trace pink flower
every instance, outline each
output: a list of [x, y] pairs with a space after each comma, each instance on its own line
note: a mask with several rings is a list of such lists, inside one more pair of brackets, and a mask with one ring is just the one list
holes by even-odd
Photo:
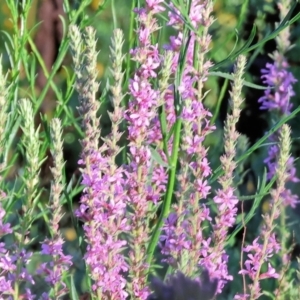
[[[76, 215], [86, 221], [83, 227], [88, 244], [85, 256], [85, 260], [90, 270], [94, 283], [92, 287], [94, 291], [100, 289], [103, 293], [109, 297], [104, 299], [126, 299], [127, 294], [124, 290], [126, 283], [123, 274], [129, 269], [122, 252], [127, 242], [120, 238], [120, 234], [129, 230], [129, 226], [125, 217], [126, 209], [126, 200], [124, 171], [121, 167], [117, 168], [110, 164], [107, 158], [99, 151], [90, 154], [90, 161], [89, 172], [84, 171], [83, 176], [83, 182], [88, 187], [82, 197], [80, 207], [76, 212]], [[53, 245], [49, 244], [43, 246], [43, 251], [47, 254], [54, 251], [61, 253], [60, 245]], [[54, 274], [49, 274], [49, 280], [56, 281], [58, 277]]]
[[203, 198], [207, 198], [208, 195], [211, 188], [208, 184], [207, 180], [197, 179], [195, 183], [195, 190], [196, 188], [197, 192], [199, 192], [201, 196], [199, 197]]
[[217, 192], [217, 196], [214, 197], [214, 202], [221, 205], [220, 206], [219, 208], [221, 212], [222, 211], [225, 209], [234, 209], [234, 208], [238, 202], [238, 200], [236, 196], [235, 196], [233, 192], [234, 192], [233, 188], [228, 188], [228, 190], [226, 191], [222, 190], [218, 190]]
[[159, 13], [166, 10], [165, 9], [161, 4], [162, 3], [163, 5], [164, 1], [165, 0], [146, 0], [148, 10], [152, 12], [154, 14]]
[[259, 277], [261, 279], [275, 278], [279, 278], [279, 274], [275, 272], [277, 271], [272, 267], [270, 263], [268, 263], [268, 271], [266, 273], [262, 273]]

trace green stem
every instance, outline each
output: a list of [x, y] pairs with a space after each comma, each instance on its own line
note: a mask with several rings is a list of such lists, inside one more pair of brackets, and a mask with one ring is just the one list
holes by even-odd
[[159, 113], [160, 124], [163, 141], [163, 150], [167, 158], [167, 162], [169, 166], [170, 164], [170, 158], [168, 150], [168, 142], [167, 125], [166, 116], [165, 107], [166, 106], [162, 105], [160, 115]]
[[175, 124], [174, 139], [172, 151], [171, 162], [171, 167], [169, 171], [169, 175], [168, 184], [166, 195], [163, 204], [162, 210], [155, 228], [150, 241], [147, 251], [147, 263], [150, 265], [152, 261], [154, 252], [156, 248], [160, 234], [161, 228], [163, 224], [164, 219], [168, 216], [169, 213], [174, 189], [176, 176], [176, 172], [178, 160], [178, 156], [180, 140], [180, 135], [182, 123], [182, 119], [178, 118]]
[[[28, 41], [32, 50], [36, 57], [43, 71], [46, 78], [49, 82], [51, 87], [55, 93], [56, 97], [61, 105], [58, 115], [60, 115], [62, 111], [63, 110], [67, 116], [71, 119], [73, 119], [69, 111], [64, 103], [63, 95], [61, 93], [56, 85], [53, 81], [49, 79], [49, 73], [39, 52], [31, 38], [29, 36]], [[80, 127], [76, 121], [75, 121], [71, 123], [75, 128], [80, 136], [83, 137], [83, 133]], [[74, 78], [76, 77], [73, 77], [72, 83], [74, 83]]]
[[[124, 86], [127, 88], [129, 80], [131, 68], [131, 63], [130, 50], [134, 48], [134, 43], [135, 41], [134, 36], [134, 32], [135, 16], [133, 12], [133, 10], [138, 4], [138, 0], [134, 0], [133, 2], [132, 0], [131, 11], [130, 19], [129, 32], [128, 39], [129, 43], [128, 48], [128, 53], [126, 57], [126, 66], [125, 77]], [[126, 164], [127, 158], [127, 144], [125, 144], [122, 151], [122, 162]], [[126, 95], [122, 100], [122, 106], [126, 109], [128, 102], [128, 98]], [[122, 131], [126, 131], [127, 130], [125, 121], [124, 123], [123, 121], [122, 130]]]
[[[168, 177], [168, 182], [167, 191], [163, 203], [161, 212], [158, 221], [151, 237], [149, 245], [147, 251], [147, 263], [151, 266], [153, 258], [154, 252], [158, 243], [159, 238], [164, 219], [169, 215], [174, 190], [176, 175], [178, 160], [178, 155], [180, 143], [180, 139], [182, 123], [181, 115], [182, 107], [182, 100], [180, 95], [178, 91], [179, 86], [182, 81], [183, 73], [186, 62], [187, 56], [187, 52], [191, 37], [189, 31], [186, 27], [183, 31], [183, 40], [187, 40], [185, 47], [181, 50], [178, 62], [179, 63], [175, 78], [174, 93], [174, 103], [176, 115], [177, 118], [174, 127], [174, 138], [172, 150], [171, 158], [169, 162], [170, 167]], [[165, 132], [165, 127], [161, 129]], [[162, 113], [161, 118], [165, 117]], [[164, 120], [161, 119], [163, 125]], [[148, 272], [148, 277], [150, 274]]]
[[[133, 1], [132, 2], [131, 10], [130, 23], [128, 40], [129, 41], [128, 52], [128, 54], [132, 48], [133, 50], [134, 42], [135, 42], [134, 35], [134, 30], [135, 16], [133, 12], [133, 10], [136, 6], [137, 8], [137, 0]], [[127, 56], [126, 65], [125, 82], [127, 87], [127, 83], [129, 79], [130, 75], [131, 68], [130, 67], [131, 63], [131, 59], [129, 54]], [[125, 98], [124, 97], [123, 102], [124, 107], [126, 107], [127, 103]]]

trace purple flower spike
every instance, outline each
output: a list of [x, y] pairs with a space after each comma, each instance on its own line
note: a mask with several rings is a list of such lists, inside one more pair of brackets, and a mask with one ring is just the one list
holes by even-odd
[[265, 92], [265, 95], [258, 100], [259, 103], [261, 103], [261, 109], [272, 110], [278, 110], [282, 114], [287, 114], [291, 113], [292, 105], [290, 102], [291, 97], [295, 95], [293, 88], [293, 84], [298, 81], [294, 77], [291, 72], [288, 71], [288, 64], [285, 58], [277, 54], [275, 60], [273, 64], [268, 63], [265, 69], [262, 69], [262, 74], [263, 83], [267, 85], [268, 87]]

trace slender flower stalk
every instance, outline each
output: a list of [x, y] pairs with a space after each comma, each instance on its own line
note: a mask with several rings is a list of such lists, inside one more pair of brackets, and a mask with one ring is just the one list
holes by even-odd
[[[20, 290], [20, 284], [23, 282], [33, 283], [32, 278], [24, 267], [29, 261], [30, 253], [27, 254], [23, 248], [25, 243], [25, 236], [23, 241], [22, 236], [19, 238], [18, 243], [19, 248], [15, 245], [9, 248], [7, 248], [4, 242], [5, 241], [4, 237], [8, 234], [12, 234], [13, 230], [10, 224], [4, 221], [7, 217], [7, 213], [3, 207], [4, 200], [5, 202], [8, 196], [1, 189], [0, 194], [0, 237], [2, 242], [0, 244], [0, 299], [19, 299], [19, 297], [25, 297], [32, 300], [31, 294], [27, 288], [23, 294]], [[8, 89], [6, 85], [6, 78], [3, 73], [2, 64], [0, 64], [0, 128], [0, 153], [1, 159], [0, 172], [2, 173], [7, 165], [5, 154], [5, 149], [4, 145], [6, 140], [5, 130], [8, 113], [9, 102], [7, 98], [8, 94]], [[2, 183], [3, 179], [0, 175], [0, 182]], [[23, 223], [24, 226], [28, 226], [28, 224]], [[29, 120], [33, 115], [29, 115]], [[0, 62], [3, 60], [0, 56]]]
[[[181, 270], [185, 275], [194, 276], [198, 271], [200, 254], [199, 250], [206, 239], [201, 234], [201, 228], [205, 220], [210, 220], [209, 211], [204, 205], [199, 206], [199, 200], [204, 199], [208, 196], [210, 189], [206, 178], [212, 173], [206, 157], [207, 150], [203, 144], [205, 137], [215, 128], [209, 125], [210, 113], [203, 107], [203, 84], [207, 78], [208, 69], [212, 64], [204, 58], [209, 49], [210, 37], [206, 31], [213, 21], [210, 15], [213, 4], [209, 1], [202, 3], [198, 1], [192, 1], [189, 13], [190, 20], [196, 31], [191, 33], [189, 38], [182, 35], [184, 25], [179, 10], [172, 5], [173, 9], [169, 14], [169, 24], [180, 30], [178, 37], [171, 37], [168, 49], [176, 53], [173, 64], [174, 71], [180, 66], [178, 61], [180, 48], [186, 46], [186, 60], [178, 90], [182, 103], [182, 111], [180, 117], [182, 121], [182, 141], [179, 160], [181, 170], [178, 176], [179, 189], [176, 193], [177, 204], [173, 205], [173, 212], [168, 217], [164, 226], [164, 233], [161, 238], [162, 246], [162, 253], [167, 256], [166, 261], [175, 268]], [[199, 64], [194, 65], [194, 61], [198, 60]], [[200, 36], [195, 33], [201, 31]]]
[[121, 149], [118, 144], [123, 133], [119, 132], [120, 125], [124, 121], [123, 117], [124, 109], [121, 104], [124, 96], [122, 93], [122, 86], [124, 74], [122, 71], [122, 65], [124, 58], [122, 51], [122, 47], [124, 42], [123, 34], [120, 29], [116, 29], [113, 33], [111, 51], [112, 67], [110, 71], [113, 77], [114, 83], [111, 88], [112, 96], [112, 102], [114, 109], [109, 115], [112, 125], [111, 132], [107, 137], [103, 138], [104, 145], [99, 149], [105, 156], [104, 163], [100, 164], [97, 171], [103, 175], [99, 181], [102, 192], [99, 191], [99, 202], [102, 202], [102, 215], [97, 217], [101, 223], [101, 230], [103, 235], [102, 248], [102, 255], [101, 259], [102, 267], [106, 271], [104, 283], [107, 285], [107, 292], [103, 294], [103, 299], [126, 299], [129, 293], [125, 292], [126, 282], [124, 275], [128, 270], [128, 265], [122, 252], [127, 243], [120, 235], [130, 230], [126, 216], [126, 205], [127, 199], [125, 187], [124, 170], [123, 166], [119, 167], [116, 163], [116, 156], [120, 153]]
[[[267, 64], [265, 69], [262, 70], [262, 77], [263, 81], [268, 87], [263, 97], [258, 100], [261, 105], [261, 109], [267, 109], [271, 114], [272, 120], [272, 124], [278, 122], [282, 117], [290, 114], [292, 107], [291, 99], [295, 94], [293, 86], [297, 81], [289, 70], [289, 65], [285, 56], [287, 52], [291, 49], [290, 34], [290, 28], [288, 27], [279, 33], [276, 39], [277, 45], [277, 50], [270, 56], [273, 60], [272, 64]], [[280, 226], [277, 231], [277, 235], [280, 240], [281, 247], [279, 256], [282, 258], [282, 267], [280, 271], [280, 284], [276, 292], [276, 299], [283, 299], [288, 292], [292, 290], [286, 271], [287, 266], [291, 263], [290, 258], [290, 250], [288, 244], [288, 240], [290, 240], [290, 230], [286, 230], [287, 212], [286, 214], [287, 207], [295, 208], [300, 201], [298, 195], [294, 194], [290, 188], [286, 187], [281, 196], [284, 200], [280, 209]], [[270, 141], [275, 144], [268, 148], [268, 155], [265, 160], [268, 170], [268, 180], [273, 177], [277, 168], [277, 157], [280, 150], [278, 144], [280, 132], [276, 132], [270, 137]], [[289, 175], [288, 181], [292, 183], [297, 183], [300, 181], [296, 174], [296, 169], [294, 166], [294, 158], [290, 155], [287, 165], [287, 172]], [[292, 1], [288, 0], [280, 0], [278, 4], [280, 20], [283, 20], [291, 6]]]
[[233, 280], [232, 276], [228, 274], [228, 269], [227, 265], [228, 261], [228, 256], [225, 252], [225, 245], [228, 232], [228, 229], [234, 225], [236, 219], [238, 198], [235, 195], [234, 180], [234, 172], [236, 168], [236, 164], [235, 160], [236, 154], [236, 147], [237, 141], [240, 135], [236, 130], [236, 126], [240, 115], [242, 102], [243, 102], [242, 96], [243, 78], [246, 62], [246, 58], [243, 56], [238, 56], [233, 77], [232, 91], [230, 93], [231, 99], [230, 104], [232, 112], [228, 115], [225, 123], [224, 132], [225, 153], [220, 158], [224, 173], [225, 174], [219, 177], [218, 181], [221, 187], [216, 191], [216, 195], [214, 198], [218, 211], [213, 228], [213, 234], [210, 249], [203, 250], [206, 252], [201, 264], [209, 270], [209, 273], [219, 280], [218, 290], [219, 294], [228, 280]]
[[[210, 124], [211, 113], [204, 107], [203, 102], [205, 97], [204, 86], [208, 76], [208, 70], [212, 65], [211, 61], [206, 58], [210, 45], [211, 37], [208, 31], [213, 22], [211, 14], [213, 9], [213, 5], [212, 1], [192, 1], [190, 11], [190, 20], [197, 34], [192, 32], [187, 57], [187, 63], [186, 74], [183, 74], [182, 82], [179, 88], [182, 94], [183, 106], [182, 117], [183, 121], [182, 144], [182, 148], [183, 154], [179, 161], [184, 171], [179, 175], [178, 179], [183, 188], [183, 193], [179, 199], [179, 203], [185, 202], [184, 206], [188, 216], [188, 220], [187, 224], [183, 224], [187, 231], [191, 244], [188, 254], [188, 258], [189, 262], [186, 269], [186, 275], [193, 276], [199, 272], [198, 269], [201, 264], [203, 254], [201, 250], [209, 242], [203, 234], [203, 230], [205, 221], [211, 221], [210, 212], [204, 203], [199, 204], [199, 200], [204, 201], [208, 197], [211, 188], [207, 180], [211, 173], [211, 169], [207, 157], [207, 149], [204, 145], [205, 138], [216, 128]], [[190, 179], [192, 184], [189, 183]]]
[[88, 26], [85, 36], [86, 49], [83, 53], [83, 60], [80, 59], [82, 43], [81, 35], [77, 27], [72, 26], [70, 32], [77, 82], [76, 86], [80, 96], [80, 106], [79, 110], [83, 118], [83, 128], [86, 136], [82, 142], [82, 158], [78, 163], [83, 166], [83, 179], [82, 183], [85, 187], [79, 210], [75, 213], [85, 222], [83, 227], [88, 244], [85, 256], [85, 260], [89, 268], [90, 274], [93, 281], [92, 288], [92, 294], [94, 298], [108, 300], [126, 299], [127, 294], [124, 290], [125, 282], [123, 275], [128, 269], [124, 256], [121, 252], [126, 244], [126, 241], [120, 238], [120, 234], [129, 230], [125, 216], [126, 208], [126, 198], [124, 174], [123, 168], [117, 168], [115, 160], [120, 150], [117, 144], [121, 135], [118, 131], [118, 127], [122, 120], [122, 109], [120, 105], [122, 98], [120, 82], [123, 77], [121, 68], [123, 58], [121, 50], [123, 42], [122, 35], [119, 30], [115, 32], [112, 55], [114, 63], [112, 71], [116, 81], [112, 88], [114, 109], [114, 113], [110, 115], [112, 123], [112, 135], [103, 139], [103, 145], [99, 148], [98, 144], [100, 136], [99, 123], [97, 116], [99, 104], [96, 100], [95, 95], [98, 85], [96, 81], [96, 60], [97, 54], [95, 50], [96, 43], [94, 30]]
[[[280, 215], [280, 209], [284, 200], [282, 195], [289, 177], [288, 168], [287, 168], [290, 155], [291, 140], [290, 137], [290, 128], [284, 123], [280, 132], [280, 143], [279, 147], [280, 151], [278, 157], [278, 166], [276, 170], [276, 174], [277, 178], [276, 183], [276, 187], [271, 191], [272, 201], [270, 204], [270, 211], [264, 214], [263, 217], [264, 222], [261, 233], [261, 236], [255, 239], [252, 244], [245, 247], [243, 251], [247, 253], [247, 259], [245, 262], [245, 269], [241, 270], [240, 274], [248, 275], [252, 282], [252, 283], [249, 287], [249, 293], [244, 292], [242, 295], [236, 295], [235, 299], [248, 299], [252, 300], [257, 299], [262, 295], [259, 281], [270, 278], [278, 278], [279, 276], [275, 269], [271, 265], [271, 257], [280, 250], [280, 245], [275, 234], [275, 223]], [[267, 271], [262, 271], [263, 265], [267, 265]]]
[[42, 162], [39, 159], [39, 149], [41, 143], [39, 139], [39, 128], [35, 129], [34, 126], [34, 114], [31, 102], [27, 99], [21, 99], [19, 103], [19, 114], [22, 119], [23, 123], [22, 130], [23, 130], [24, 138], [23, 140], [26, 151], [26, 158], [27, 162], [26, 171], [27, 174], [25, 183], [27, 200], [24, 209], [26, 212], [26, 214], [33, 211], [38, 195], [38, 188], [40, 168]]
[[138, 65], [137, 69], [129, 84], [129, 92], [130, 98], [128, 104], [128, 108], [124, 115], [128, 125], [128, 133], [129, 163], [126, 171], [128, 190], [128, 206], [130, 207], [129, 220], [130, 218], [131, 231], [129, 239], [129, 274], [131, 281], [128, 285], [128, 291], [133, 299], [146, 299], [149, 294], [149, 290], [147, 286], [147, 277], [149, 270], [146, 253], [147, 248], [151, 234], [149, 221], [153, 218], [153, 210], [163, 191], [167, 181], [164, 168], [158, 167], [154, 165], [151, 156], [150, 146], [157, 144], [162, 140], [161, 132], [157, 116], [157, 109], [160, 104], [160, 92], [153, 88], [151, 81], [157, 77], [158, 69], [161, 64], [161, 58], [158, 51], [158, 45], [151, 45], [151, 35], [159, 29], [155, 14], [163, 10], [160, 0], [146, 0], [146, 8], [136, 9], [138, 24], [137, 34], [139, 41], [137, 48], [133, 49], [131, 53], [132, 58]]
[[[257, 101], [262, 102], [262, 109], [267, 109], [272, 112], [273, 122], [278, 121], [282, 116], [290, 114], [292, 106], [290, 100], [294, 93], [292, 86], [296, 81], [292, 74], [287, 70], [288, 66], [286, 59], [283, 55], [276, 51], [273, 56], [274, 62], [273, 64], [267, 64], [266, 69], [262, 69], [263, 75], [264, 83], [268, 85], [268, 89], [266, 91], [264, 96]], [[277, 165], [276, 159], [279, 149], [278, 145], [269, 146], [268, 155], [264, 162], [267, 164], [268, 170], [267, 178], [270, 179], [274, 176]], [[299, 201], [298, 196], [293, 194], [289, 188], [284, 191], [285, 197], [284, 205], [294, 208]], [[296, 170], [294, 166], [294, 158], [291, 156], [288, 162], [289, 182], [299, 182], [299, 180], [296, 176]], [[271, 142], [277, 143], [278, 139], [278, 133], [275, 133], [271, 138]]]
[[51, 122], [50, 126], [51, 132], [51, 136], [53, 148], [50, 150], [53, 158], [53, 166], [51, 170], [53, 177], [53, 181], [51, 185], [50, 203], [49, 207], [51, 218], [49, 222], [49, 226], [51, 238], [46, 238], [42, 244], [42, 249], [41, 253], [50, 257], [49, 261], [42, 264], [38, 272], [44, 276], [51, 289], [48, 295], [48, 299], [56, 299], [65, 294], [67, 290], [63, 280], [63, 276], [69, 269], [72, 264], [70, 255], [65, 255], [63, 252], [63, 245], [64, 241], [59, 230], [59, 224], [62, 218], [62, 203], [59, 201], [63, 190], [63, 176], [62, 178], [64, 164], [63, 157], [63, 144], [61, 136], [62, 134], [61, 121], [55, 117]]
[[[153, 120], [151, 133], [149, 136], [153, 143], [152, 151], [156, 151], [155, 155], [160, 156], [160, 162], [152, 157], [149, 175], [149, 182], [156, 201], [161, 198], [164, 197], [161, 211], [154, 229], [151, 236], [147, 251], [147, 262], [152, 263], [155, 250], [159, 242], [159, 239], [165, 216], [169, 215], [170, 203], [171, 197], [173, 193], [170, 187], [171, 184], [167, 177], [171, 178], [175, 171], [170, 168], [173, 163], [177, 150], [173, 149], [173, 135], [170, 136], [171, 128], [175, 125], [176, 117], [174, 107], [173, 87], [169, 82], [174, 74], [172, 67], [174, 55], [174, 51], [168, 50], [164, 52], [162, 59], [162, 63], [158, 81], [159, 83], [158, 116]], [[159, 136], [162, 140], [158, 139]]]
[[[288, 69], [289, 65], [285, 56], [286, 52], [292, 47], [289, 40], [290, 33], [289, 32], [289, 28], [285, 28], [278, 36], [276, 39], [277, 45], [277, 50], [270, 56], [274, 61], [272, 64], [268, 63], [265, 69], [262, 69], [262, 74], [263, 83], [267, 85], [267, 88], [263, 97], [261, 97], [258, 101], [261, 105], [261, 109], [268, 109], [272, 114], [272, 119], [273, 123], [277, 122], [282, 117], [291, 113], [292, 106], [291, 99], [295, 94], [293, 88], [293, 84], [297, 81]], [[265, 161], [268, 168], [268, 179], [270, 179], [274, 176], [276, 168], [276, 158], [279, 152], [278, 146], [276, 145], [269, 147], [268, 156]], [[292, 193], [288, 188], [285, 192], [285, 206], [289, 205], [294, 208], [299, 201], [298, 197]], [[288, 169], [290, 174], [289, 181], [294, 182], [299, 182], [299, 180], [296, 176], [296, 171], [294, 167], [294, 158], [290, 157], [288, 164]], [[278, 5], [279, 6], [281, 19], [283, 19], [291, 4], [290, 0], [281, 0]], [[271, 142], [278, 143], [278, 133], [271, 137]]]
[[[82, 172], [84, 177], [92, 178], [93, 171], [92, 164], [96, 160], [92, 158], [97, 154], [100, 133], [98, 116], [96, 115], [99, 108], [99, 103], [96, 101], [95, 96], [98, 86], [96, 82], [96, 58], [88, 60], [93, 62], [91, 66], [87, 67], [87, 57], [84, 49], [85, 43], [78, 27], [72, 24], [69, 28], [70, 44], [74, 65], [74, 70], [76, 77], [75, 87], [78, 93], [79, 103], [80, 103], [79, 112], [82, 117], [82, 127], [85, 134], [84, 138], [81, 142], [82, 146], [82, 150], [81, 159], [78, 163], [83, 167]], [[78, 216], [83, 219], [85, 223], [84, 227], [86, 239], [88, 244], [86, 258], [91, 257], [93, 251], [96, 246], [96, 241], [93, 237], [97, 237], [97, 227], [92, 225], [95, 223], [94, 218], [95, 211], [96, 211], [94, 203], [95, 199], [92, 185], [93, 181], [89, 185], [83, 181], [83, 183], [87, 186], [84, 191], [84, 194], [81, 198], [81, 202], [79, 212], [76, 212]], [[90, 264], [86, 261], [92, 280], [96, 281], [100, 280], [97, 272], [96, 266]], [[97, 284], [93, 289], [92, 296], [97, 294], [101, 296], [102, 291], [97, 291]], [[89, 45], [93, 48], [89, 49], [89, 53], [93, 52], [93, 55], [96, 56], [96, 52], [93, 45]], [[95, 265], [98, 261], [98, 257], [94, 257]], [[95, 34], [93, 31], [93, 37]], [[88, 72], [89, 70], [93, 72]]]
[[[10, 260], [15, 264], [15, 268], [14, 272], [10, 274], [10, 278], [13, 285], [13, 299], [19, 299], [24, 297], [23, 291], [21, 289], [22, 283], [27, 283], [27, 285], [34, 284], [32, 277], [27, 271], [26, 266], [30, 261], [32, 253], [27, 251], [26, 249], [30, 241], [28, 237], [37, 202], [40, 194], [38, 190], [40, 167], [42, 163], [39, 158], [40, 145], [39, 134], [39, 128], [35, 130], [34, 121], [34, 114], [31, 102], [27, 99], [21, 99], [19, 102], [19, 115], [22, 121], [21, 127], [23, 132], [23, 144], [25, 149], [26, 159], [24, 182], [25, 188], [24, 199], [22, 199], [22, 215], [19, 220], [20, 224], [20, 231], [14, 234], [15, 239], [15, 243], [10, 251]], [[25, 289], [25, 293], [29, 299], [33, 299], [29, 289]]]
[[[75, 87], [77, 91], [80, 105], [79, 108], [79, 112], [82, 117], [82, 127], [85, 133], [84, 139], [81, 142], [83, 150], [82, 156], [87, 169], [89, 166], [89, 153], [91, 153], [98, 150], [98, 145], [100, 137], [99, 120], [97, 115], [100, 105], [96, 98], [96, 93], [99, 86], [96, 80], [97, 73], [96, 66], [96, 57], [97, 55], [95, 47], [96, 47], [95, 33], [91, 27], [86, 28], [86, 39], [84, 44], [83, 38], [77, 26], [71, 25], [69, 30], [69, 34], [72, 42], [70, 43], [74, 65], [74, 69], [76, 76], [76, 80]], [[84, 48], [85, 44], [87, 46], [85, 51]]]

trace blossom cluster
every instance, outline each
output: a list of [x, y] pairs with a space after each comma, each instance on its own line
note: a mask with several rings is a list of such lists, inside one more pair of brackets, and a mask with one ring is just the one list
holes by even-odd
[[[247, 258], [244, 263], [245, 268], [239, 272], [243, 275], [248, 275], [252, 282], [249, 287], [250, 291], [248, 294], [244, 289], [244, 294], [236, 295], [235, 299], [258, 299], [262, 294], [260, 283], [261, 280], [271, 278], [280, 278], [281, 282], [281, 293], [290, 283], [285, 283], [284, 268], [277, 270], [272, 266], [272, 257], [279, 252], [283, 264], [289, 265], [290, 261], [290, 256], [287, 249], [287, 234], [284, 227], [281, 231], [274, 229], [280, 215], [281, 221], [280, 221], [282, 228], [286, 221], [285, 211], [287, 207], [295, 208], [299, 200], [298, 195], [293, 194], [286, 184], [290, 182], [296, 183], [300, 181], [296, 174], [296, 169], [294, 166], [294, 159], [290, 154], [290, 132], [285, 124], [278, 132], [275, 132], [269, 139], [272, 144], [268, 149], [268, 153], [267, 157], [264, 161], [267, 167], [267, 179], [270, 180], [277, 175], [276, 186], [270, 193], [271, 197], [269, 207], [271, 212], [265, 212], [263, 216], [263, 223], [260, 230], [260, 237], [256, 238], [251, 245], [246, 246], [242, 250], [247, 254]], [[293, 106], [290, 99], [295, 95], [293, 88], [293, 84], [297, 81], [289, 70], [289, 66], [285, 53], [290, 49], [289, 32], [287, 28], [281, 32], [277, 38], [277, 49], [271, 56], [273, 63], [267, 63], [265, 68], [261, 70], [263, 82], [267, 87], [262, 97], [258, 101], [261, 105], [261, 109], [270, 111], [272, 120], [272, 125], [283, 117], [289, 115]], [[278, 4], [281, 18], [283, 19], [290, 4], [290, 1], [283, 1]], [[263, 264], [267, 264], [267, 271], [262, 271]], [[280, 288], [276, 291], [276, 296], [280, 297]]]
[[[241, 55], [237, 57], [233, 73], [225, 76], [233, 81], [229, 93], [229, 108], [224, 125], [213, 122], [214, 118], [206, 102], [209, 92], [209, 78], [214, 65], [210, 49], [214, 42], [211, 35], [214, 21], [214, 0], [184, 0], [180, 1], [147, 0], [134, 2], [139, 6], [132, 11], [135, 21], [135, 40], [127, 54], [123, 55], [124, 36], [121, 30], [114, 29], [110, 51], [111, 66], [110, 71], [111, 78], [102, 94], [109, 98], [112, 109], [107, 111], [110, 127], [109, 133], [105, 135], [99, 115], [101, 103], [98, 99], [96, 31], [90, 26], [82, 33], [77, 25], [70, 25], [68, 38], [73, 59], [75, 76], [74, 88], [78, 95], [79, 105], [78, 110], [81, 120], [81, 154], [78, 164], [81, 176], [80, 202], [74, 214], [82, 223], [84, 242], [79, 245], [84, 249], [82, 259], [86, 267], [87, 290], [91, 299], [116, 300], [170, 300], [215, 299], [234, 278], [229, 265], [228, 237], [233, 226], [245, 227], [243, 210], [239, 219], [239, 191], [235, 179], [240, 161], [237, 156], [241, 134], [236, 130], [243, 103], [243, 89], [247, 57]], [[64, 252], [65, 241], [59, 229], [64, 215], [64, 198], [65, 187], [62, 131], [63, 123], [54, 117], [49, 126], [50, 151], [53, 163], [49, 203], [45, 205], [41, 200], [40, 175], [44, 154], [48, 145], [48, 128], [35, 129], [35, 107], [29, 99], [21, 99], [18, 105], [25, 165], [20, 197], [14, 204], [2, 190], [8, 149], [4, 147], [7, 136], [5, 129], [8, 113], [8, 94], [0, 68], [0, 299], [59, 299], [69, 294], [76, 295], [72, 275], [73, 257]], [[245, 245], [244, 234], [241, 250], [240, 274], [243, 280], [243, 290], [233, 296], [235, 300], [255, 300], [263, 295], [262, 280], [277, 279], [283, 282], [283, 268], [279, 269], [276, 260], [279, 255], [283, 262], [290, 263], [290, 256], [286, 248], [287, 238], [276, 226], [280, 219], [285, 225], [285, 207], [295, 208], [300, 200], [286, 185], [299, 182], [291, 151], [291, 129], [285, 124], [270, 139], [272, 144], [268, 149], [268, 156], [264, 161], [267, 167], [267, 179], [276, 182], [268, 191], [270, 195], [268, 211], [263, 212], [259, 235], [249, 244]], [[290, 71], [285, 54], [290, 49], [289, 32], [285, 28], [277, 38], [277, 49], [272, 56], [273, 61], [262, 70], [262, 81], [267, 87], [263, 96], [258, 100], [262, 109], [270, 111], [273, 123], [289, 115], [293, 106], [291, 100], [295, 93], [293, 89], [296, 79]], [[33, 222], [42, 217], [47, 221], [49, 233], [40, 244], [39, 262], [33, 275], [28, 270], [34, 254], [29, 250], [33, 239], [30, 235]], [[223, 131], [223, 143], [219, 142], [222, 153], [212, 162], [209, 136]], [[159, 17], [167, 18], [166, 24], [172, 35], [163, 47], [159, 44], [160, 32]], [[150, 279], [157, 263], [162, 263], [167, 280]], [[41, 293], [35, 292], [37, 275], [46, 285]], [[12, 216], [5, 211], [18, 206], [15, 220], [10, 222]], [[285, 290], [279, 286], [273, 293], [285, 297]], [[282, 14], [288, 1], [282, 1], [280, 8]], [[220, 167], [214, 172], [212, 165], [217, 163]], [[128, 70], [124, 71], [126, 55]], [[43, 213], [35, 218], [36, 211]]]

